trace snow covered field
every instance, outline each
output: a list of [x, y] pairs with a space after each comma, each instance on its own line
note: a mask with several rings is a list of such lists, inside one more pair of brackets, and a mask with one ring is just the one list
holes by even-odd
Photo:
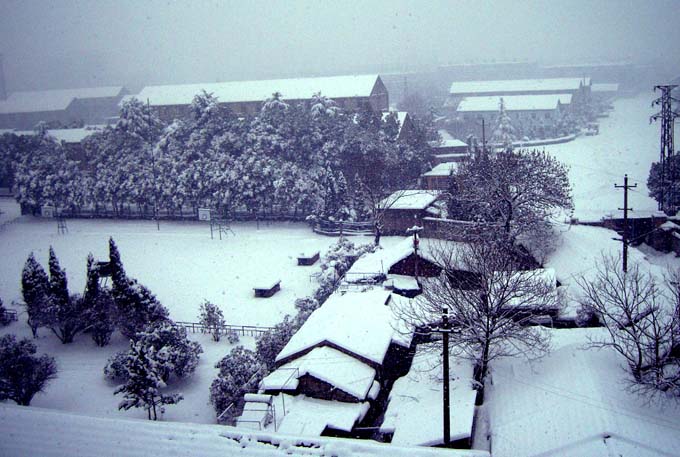
[[[319, 269], [319, 264], [307, 267], [297, 266], [296, 257], [300, 251], [318, 250], [323, 254], [336, 239], [314, 234], [305, 224], [281, 223], [256, 227], [255, 223], [235, 223], [232, 228], [236, 235], [222, 240], [210, 240], [209, 227], [203, 224], [161, 222], [161, 231], [157, 232], [155, 222], [145, 221], [68, 220], [69, 234], [58, 235], [56, 221], [25, 216], [19, 217], [17, 206], [11, 199], [0, 199], [1, 222], [13, 221], [0, 229], [0, 296], [10, 309], [12, 300], [21, 300], [20, 280], [23, 264], [32, 250], [46, 269], [48, 246], [53, 245], [62, 266], [67, 270], [70, 292], [82, 292], [85, 280], [85, 262], [88, 251], [103, 261], [108, 258], [108, 237], [113, 236], [117, 243], [127, 273], [149, 287], [169, 310], [173, 320], [197, 321], [198, 305], [206, 298], [221, 306], [228, 324], [270, 326], [280, 322], [284, 314], [295, 314], [294, 299], [312, 294], [318, 284], [308, 276]], [[49, 385], [45, 393], [35, 396], [32, 406], [106, 417], [145, 418], [144, 410], [117, 411], [119, 397], [112, 395], [116, 385], [104, 379], [103, 368], [111, 355], [129, 346], [120, 334], [115, 333], [110, 346], [97, 348], [88, 335], [79, 335], [73, 344], [63, 345], [46, 329], [40, 329], [37, 344], [39, 353], [47, 353], [57, 358], [58, 378]], [[209, 402], [209, 387], [217, 372], [213, 366], [233, 348], [224, 340], [215, 344], [207, 335], [190, 335], [190, 339], [200, 342], [204, 350], [197, 370], [190, 378], [172, 384], [172, 389], [181, 392], [185, 398], [179, 405], [168, 408], [162, 420], [204, 423], [215, 423], [215, 414]], [[281, 279], [281, 291], [270, 298], [254, 298], [252, 287], [270, 278]], [[12, 333], [20, 337], [30, 337], [30, 331], [20, 308], [19, 321], [0, 329], [0, 335]], [[256, 339], [242, 336], [240, 344], [253, 350]], [[371, 242], [371, 237], [353, 237], [355, 243]], [[400, 240], [386, 237], [384, 243], [393, 244]]]
[[[638, 187], [629, 194], [629, 206], [633, 208], [636, 214], [648, 214], [657, 210], [657, 204], [648, 194], [646, 184], [651, 163], [659, 160], [659, 137], [660, 127], [658, 123], [649, 123], [650, 116], [658, 111], [658, 107], [651, 107], [651, 101], [656, 97], [651, 91], [632, 98], [624, 98], [614, 101], [614, 108], [609, 117], [600, 119], [600, 134], [595, 136], [582, 136], [571, 142], [562, 144], [545, 146], [545, 150], [570, 167], [570, 179], [573, 189], [575, 208], [574, 216], [582, 220], [598, 220], [604, 216], [611, 215], [618, 216], [622, 213], [616, 209], [622, 206], [622, 190], [614, 188], [614, 184], [622, 184], [624, 174], [628, 174], [632, 184], [637, 183]], [[676, 124], [676, 136], [680, 131]]]

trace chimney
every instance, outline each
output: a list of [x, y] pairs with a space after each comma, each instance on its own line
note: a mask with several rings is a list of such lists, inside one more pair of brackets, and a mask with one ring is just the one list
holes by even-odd
[[4, 72], [3, 61], [3, 56], [4, 55], [0, 54], [0, 100], [5, 100], [7, 97], [5, 82]]

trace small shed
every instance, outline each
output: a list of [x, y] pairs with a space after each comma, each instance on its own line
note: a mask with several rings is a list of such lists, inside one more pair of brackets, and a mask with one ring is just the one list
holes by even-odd
[[456, 162], [445, 162], [437, 165], [431, 170], [421, 175], [422, 183], [427, 190], [448, 190], [451, 186], [452, 175], [455, 174], [460, 164]]
[[427, 209], [431, 206], [443, 195], [438, 190], [412, 189], [396, 191], [392, 194], [378, 203], [379, 208], [383, 213], [382, 224], [383, 222], [383, 233], [387, 235], [404, 235], [407, 229], [415, 225], [422, 226], [422, 218], [429, 216]]

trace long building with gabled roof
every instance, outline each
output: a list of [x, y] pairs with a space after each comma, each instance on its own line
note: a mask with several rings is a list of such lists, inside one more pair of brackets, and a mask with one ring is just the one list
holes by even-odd
[[259, 112], [263, 102], [277, 91], [288, 104], [309, 101], [316, 92], [333, 100], [341, 107], [353, 109], [364, 107], [377, 111], [387, 110], [389, 105], [388, 93], [380, 77], [376, 74], [370, 75], [357, 75], [269, 80], [235, 81], [212, 83], [161, 85], [147, 86], [135, 97], [148, 104], [156, 111], [161, 119], [168, 121], [186, 116], [194, 96], [204, 91], [215, 96], [220, 104], [227, 107], [236, 114], [254, 114]]

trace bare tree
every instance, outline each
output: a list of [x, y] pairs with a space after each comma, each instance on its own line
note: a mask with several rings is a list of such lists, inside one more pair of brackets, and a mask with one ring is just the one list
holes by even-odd
[[608, 338], [591, 339], [590, 347], [611, 347], [625, 359], [632, 378], [632, 390], [650, 394], [666, 392], [676, 396], [680, 394], [680, 361], [674, 351], [680, 350], [680, 292], [678, 288], [679, 273], [667, 275], [661, 283], [648, 271], [642, 271], [639, 264], [629, 265], [627, 273], [622, 272], [620, 256], [603, 255], [594, 279], [588, 280], [581, 276], [577, 281], [583, 291], [580, 300], [582, 314], [591, 314], [600, 321], [607, 331]]
[[520, 237], [544, 236], [550, 226], [549, 222], [551, 218], [563, 211], [570, 212], [573, 208], [571, 189], [568, 178], [568, 168], [544, 151], [532, 150], [507, 150], [495, 153], [489, 153], [482, 150], [474, 154], [460, 166], [454, 176], [450, 212], [460, 218], [486, 224], [496, 228], [491, 232], [490, 239], [502, 237], [513, 243]]
[[487, 241], [464, 244], [441, 242], [431, 248], [431, 254], [443, 270], [440, 276], [427, 281], [423, 286], [423, 294], [408, 303], [401, 306], [398, 312], [410, 329], [423, 330], [440, 321], [443, 307], [448, 308], [453, 329], [451, 350], [456, 355], [474, 361], [477, 386], [482, 392], [491, 361], [499, 358], [522, 355], [528, 358], [539, 357], [549, 349], [549, 337], [547, 333], [533, 324], [536, 317], [558, 309], [559, 301], [554, 278], [545, 270], [523, 270], [521, 258], [504, 243]]

